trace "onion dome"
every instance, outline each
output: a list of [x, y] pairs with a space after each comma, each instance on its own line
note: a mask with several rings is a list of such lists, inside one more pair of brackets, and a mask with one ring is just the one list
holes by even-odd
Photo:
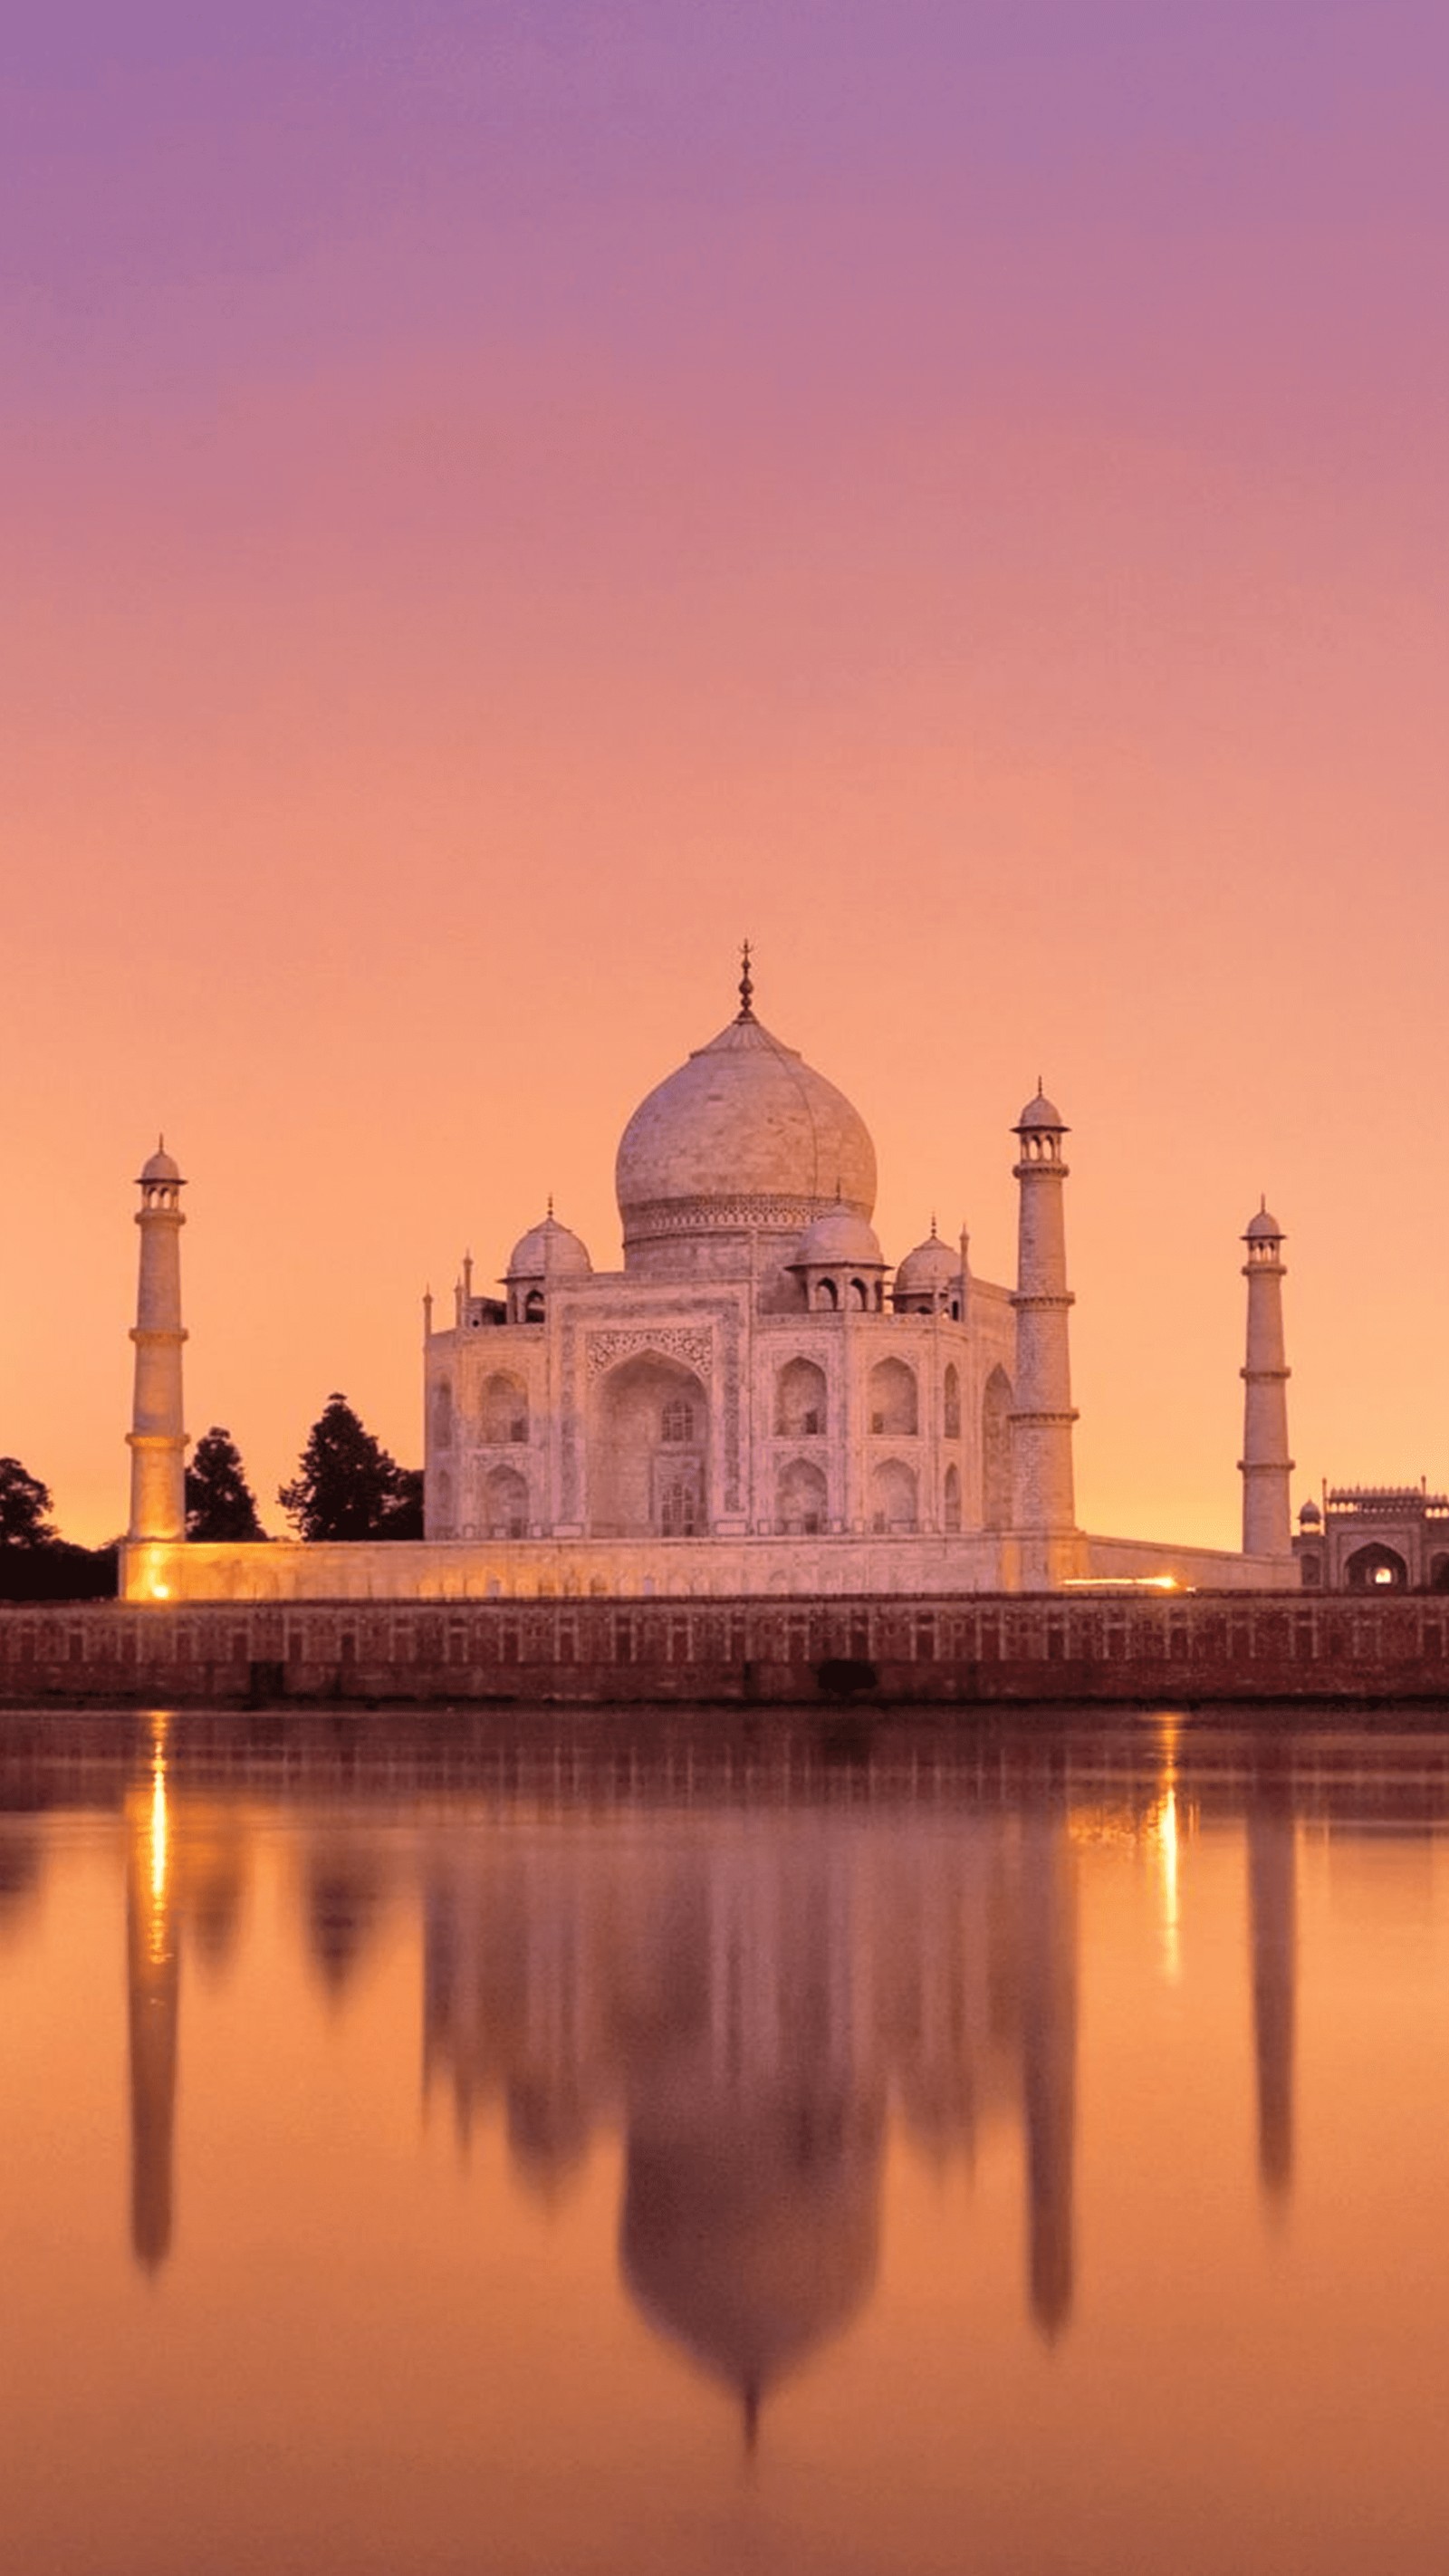
[[1318, 1504], [1310, 1499], [1303, 1504], [1298, 1515], [1301, 1528], [1318, 1530], [1322, 1522], [1322, 1513]]
[[879, 1242], [871, 1223], [854, 1210], [839, 1203], [811, 1221], [800, 1241], [789, 1267], [796, 1269], [823, 1267], [881, 1268], [885, 1266]]
[[961, 1262], [959, 1253], [940, 1240], [933, 1227], [930, 1237], [912, 1249], [899, 1264], [895, 1277], [895, 1296], [919, 1296], [932, 1297], [956, 1285], [960, 1275]]
[[164, 1135], [158, 1141], [158, 1148], [147, 1160], [139, 1176], [139, 1184], [156, 1183], [180, 1183], [182, 1178], [178, 1163], [164, 1150]]
[[1282, 1229], [1266, 1209], [1266, 1202], [1262, 1201], [1258, 1212], [1249, 1220], [1243, 1240], [1250, 1242], [1269, 1240], [1278, 1241], [1283, 1239]]
[[618, 1151], [615, 1182], [627, 1257], [646, 1245], [660, 1249], [693, 1239], [766, 1233], [791, 1239], [835, 1203], [869, 1223], [876, 1196], [875, 1153], [866, 1125], [845, 1096], [756, 1020], [747, 964], [739, 1016], [650, 1092], [627, 1123]]
[[762, 2100], [723, 2099], [703, 2086], [692, 2118], [651, 2120], [648, 2109], [631, 2124], [620, 2248], [624, 2280], [646, 2319], [743, 2400], [746, 2436], [752, 2440], [759, 2403], [777, 2382], [848, 2325], [868, 2298], [878, 2260], [880, 2139], [874, 2112], [803, 2082]]
[[591, 1256], [580, 1237], [555, 1219], [551, 1206], [544, 1220], [530, 1229], [513, 1248], [506, 1274], [508, 1280], [545, 1280], [557, 1281], [592, 1276]]
[[1016, 1133], [1045, 1129], [1066, 1132], [1065, 1123], [1056, 1107], [1045, 1095], [1039, 1082], [1038, 1094], [1026, 1104], [1017, 1123]]

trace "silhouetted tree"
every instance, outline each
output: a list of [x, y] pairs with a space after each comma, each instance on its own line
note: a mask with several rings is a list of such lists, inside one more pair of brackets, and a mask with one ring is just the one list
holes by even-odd
[[420, 1540], [424, 1535], [424, 1478], [422, 1470], [397, 1468], [394, 1494], [386, 1514], [384, 1527], [379, 1534], [387, 1539]]
[[258, 1517], [255, 1498], [245, 1478], [241, 1458], [226, 1428], [213, 1425], [198, 1441], [185, 1474], [186, 1536], [193, 1541], [261, 1541], [265, 1536]]
[[20, 1461], [12, 1457], [0, 1458], [0, 1546], [11, 1548], [36, 1548], [56, 1544], [58, 1534], [49, 1518], [53, 1503], [49, 1488], [26, 1471]]
[[117, 1586], [117, 1547], [90, 1549], [62, 1540], [49, 1517], [53, 1502], [49, 1490], [14, 1458], [0, 1459], [0, 1599], [64, 1601], [114, 1597]]
[[390, 1539], [421, 1535], [420, 1472], [402, 1470], [363, 1424], [341, 1393], [333, 1393], [310, 1433], [300, 1460], [297, 1478], [279, 1489], [279, 1499], [301, 1538], [308, 1541]]

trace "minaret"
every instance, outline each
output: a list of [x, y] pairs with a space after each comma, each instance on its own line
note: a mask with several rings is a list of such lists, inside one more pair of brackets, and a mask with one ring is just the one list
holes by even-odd
[[1016, 1377], [1012, 1418], [1014, 1522], [1018, 1531], [1045, 1536], [1070, 1533], [1075, 1527], [1072, 1440], [1068, 1318], [1073, 1299], [1066, 1280], [1063, 1186], [1068, 1170], [1061, 1158], [1065, 1124], [1040, 1087], [1014, 1129], [1022, 1150], [1013, 1174], [1020, 1185], [1018, 1283], [1013, 1302], [1016, 1312]]
[[1244, 1447], [1239, 1469], [1243, 1476], [1243, 1552], [1248, 1555], [1292, 1559], [1290, 1478], [1294, 1462], [1288, 1452], [1285, 1349], [1282, 1310], [1282, 1232], [1263, 1201], [1244, 1233], [1247, 1255], [1243, 1273], [1248, 1282]]
[[133, 1424], [127, 1440], [132, 1453], [131, 1505], [128, 1535], [131, 1541], [184, 1540], [186, 1526], [184, 1472], [186, 1437], [183, 1425], [182, 1346], [179, 1234], [185, 1220], [179, 1203], [183, 1181], [176, 1162], [164, 1151], [164, 1137], [138, 1177], [142, 1198], [136, 1221], [141, 1230], [137, 1318], [131, 1337], [136, 1349]]

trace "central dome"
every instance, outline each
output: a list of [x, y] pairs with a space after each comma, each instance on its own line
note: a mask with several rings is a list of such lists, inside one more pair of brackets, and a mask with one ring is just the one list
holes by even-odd
[[627, 1254], [643, 1245], [706, 1235], [780, 1234], [794, 1241], [817, 1214], [838, 1205], [869, 1221], [876, 1193], [875, 1153], [866, 1125], [844, 1095], [756, 1021], [747, 1006], [735, 1020], [658, 1085], [638, 1107], [624, 1131], [616, 1162], [616, 1188]]

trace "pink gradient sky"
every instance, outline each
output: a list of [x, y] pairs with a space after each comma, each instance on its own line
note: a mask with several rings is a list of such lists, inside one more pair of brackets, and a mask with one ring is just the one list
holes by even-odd
[[124, 1521], [136, 1169], [161, 1125], [187, 1171], [188, 1427], [229, 1424], [266, 1505], [334, 1385], [408, 1462], [421, 1456], [417, 1296], [448, 1290], [465, 1242], [489, 1278], [551, 1189], [602, 1265], [616, 1258], [612, 1152], [634, 1101], [730, 1014], [740, 932], [757, 942], [760, 1016], [852, 1094], [877, 1136], [886, 1255], [967, 1217], [978, 1268], [1011, 1275], [1011, 1122], [1040, 1071], [1070, 1121], [1080, 1511], [1091, 1527], [1236, 1542], [1242, 1225], [1263, 1189], [1288, 1232], [1292, 1428], [1302, 1493], [1328, 1477], [1449, 1481], [1449, 1194], [1443, 1136], [1448, 780], [1448, 21], [1441, 6], [881, 5], [349, 5], [259, 0], [249, 13], [57, 5], [0, 62], [0, 724], [5, 1052], [0, 1442], [52, 1485], [68, 1533], [100, 1538]]

